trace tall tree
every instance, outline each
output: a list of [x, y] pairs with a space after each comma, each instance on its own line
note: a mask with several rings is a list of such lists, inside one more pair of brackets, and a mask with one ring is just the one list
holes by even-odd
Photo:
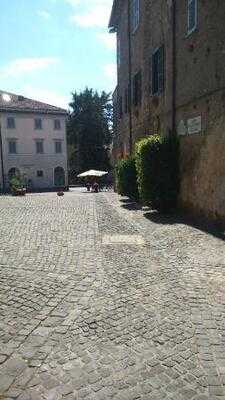
[[111, 129], [112, 123], [112, 109], [111, 96], [104, 91], [100, 94], [92, 89], [87, 88], [82, 92], [78, 93], [76, 92], [72, 94], [72, 102], [69, 104], [72, 110], [69, 117], [67, 133], [68, 137], [69, 157], [70, 169], [78, 173], [90, 169], [109, 169], [109, 146], [111, 142], [111, 137], [112, 133]]

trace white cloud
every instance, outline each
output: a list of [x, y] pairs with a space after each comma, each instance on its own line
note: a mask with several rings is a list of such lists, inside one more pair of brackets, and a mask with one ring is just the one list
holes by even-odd
[[48, 104], [55, 106], [61, 107], [65, 109], [68, 109], [68, 105], [70, 101], [70, 96], [66, 96], [62, 95], [57, 92], [49, 90], [26, 85], [21, 90], [21, 94], [22, 94], [26, 97], [30, 98], [34, 100], [41, 101]]
[[51, 14], [48, 12], [44, 10], [40, 10], [39, 12], [38, 10], [38, 15], [42, 18], [47, 20], [51, 18]]
[[108, 64], [104, 65], [103, 69], [105, 76], [115, 83], [116, 85], [117, 75], [117, 68], [116, 64], [110, 63], [112, 64]]
[[85, 11], [76, 13], [70, 18], [72, 22], [82, 27], [107, 27], [109, 20], [112, 4], [112, 0], [65, 0], [76, 9], [76, 6], [82, 4]]
[[116, 36], [114, 34], [104, 33], [99, 33], [97, 36], [100, 41], [109, 49], [112, 50], [116, 50]]
[[26, 58], [16, 59], [12, 61], [8, 64], [2, 67], [0, 67], [0, 76], [1, 78], [12, 77], [16, 77], [20, 75], [26, 74], [37, 70], [41, 70], [46, 68], [52, 65], [57, 63], [59, 60], [56, 58], [46, 57], [42, 57], [40, 58]]

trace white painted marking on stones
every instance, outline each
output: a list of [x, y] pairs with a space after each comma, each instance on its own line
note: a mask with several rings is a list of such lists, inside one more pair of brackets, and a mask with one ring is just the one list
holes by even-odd
[[104, 235], [102, 239], [103, 246], [104, 245], [119, 244], [138, 245], [144, 245], [145, 243], [145, 242], [144, 238], [140, 235]]

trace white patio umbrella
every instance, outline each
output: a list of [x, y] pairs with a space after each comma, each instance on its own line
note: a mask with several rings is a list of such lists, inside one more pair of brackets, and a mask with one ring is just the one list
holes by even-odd
[[101, 177], [109, 173], [106, 171], [93, 170], [89, 170], [89, 171], [84, 172], [76, 176], [79, 177]]

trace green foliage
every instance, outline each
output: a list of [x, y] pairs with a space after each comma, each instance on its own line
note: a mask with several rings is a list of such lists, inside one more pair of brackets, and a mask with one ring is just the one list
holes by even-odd
[[112, 119], [112, 107], [111, 96], [103, 91], [101, 94], [91, 89], [86, 88], [83, 92], [78, 93], [76, 92], [72, 94], [72, 101], [70, 104], [72, 111], [69, 117], [67, 128], [67, 134], [69, 153], [68, 151], [70, 168], [77, 173], [92, 169], [109, 170], [109, 162], [108, 151], [111, 141], [112, 131], [111, 133]]
[[117, 190], [119, 194], [127, 196], [136, 200], [138, 200], [139, 197], [137, 185], [137, 178], [135, 162], [134, 158], [130, 157], [130, 158], [119, 160], [116, 166], [116, 184]]
[[141, 200], [145, 203], [150, 205], [154, 208], [159, 210], [166, 211], [176, 207], [179, 188], [179, 140], [175, 137], [164, 138], [155, 135], [141, 140], [136, 145], [136, 151], [135, 155], [137, 174], [138, 188]]
[[23, 179], [20, 175], [16, 175], [11, 178], [10, 183], [11, 192], [14, 193], [19, 190], [23, 189], [24, 181], [23, 183]]

